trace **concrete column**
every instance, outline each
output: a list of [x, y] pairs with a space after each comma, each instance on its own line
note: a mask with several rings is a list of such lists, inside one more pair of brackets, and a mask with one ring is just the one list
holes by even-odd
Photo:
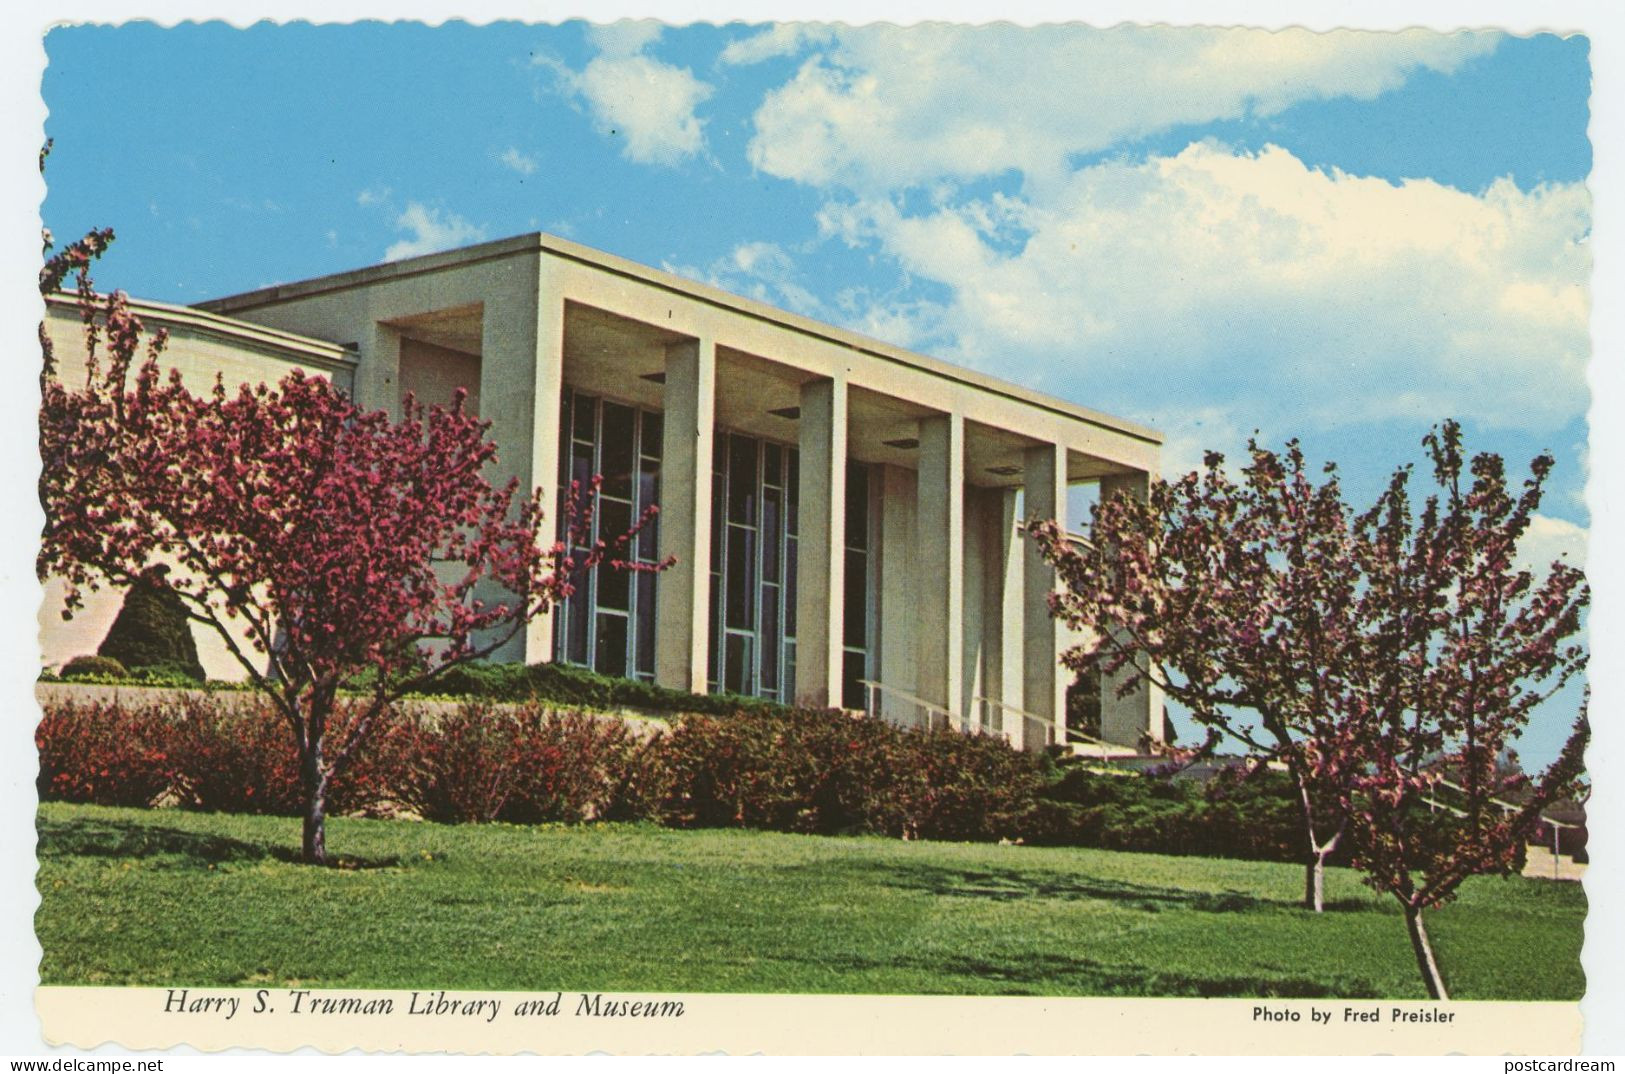
[[[989, 491], [987, 512], [983, 522], [986, 559], [983, 625], [984, 651], [983, 696], [1000, 705], [1022, 707], [1021, 632], [1016, 626], [1022, 621], [1022, 583], [1020, 539], [1016, 529], [1016, 489], [1002, 489]], [[987, 730], [1003, 732], [1018, 749], [1024, 744], [1024, 720], [1005, 709], [990, 704], [987, 714]]]
[[953, 413], [922, 419], [919, 429], [919, 471], [917, 492], [918, 632], [917, 681], [915, 693], [952, 714], [956, 723], [964, 718], [962, 687], [964, 583], [964, 424], [962, 414]]
[[[875, 468], [880, 484], [879, 564], [878, 667], [875, 672], [878, 681], [912, 693], [916, 680], [916, 603], [918, 590], [914, 517], [917, 475], [911, 470], [893, 464]], [[880, 712], [893, 722], [906, 723], [915, 719], [914, 707], [894, 694], [881, 693], [876, 699]]]
[[[1025, 719], [1025, 746], [1035, 749], [1042, 748], [1048, 739], [1058, 744], [1066, 742], [1065, 701], [1067, 674], [1060, 664], [1062, 644], [1061, 624], [1051, 615], [1048, 599], [1056, 584], [1055, 570], [1040, 555], [1035, 541], [1025, 540], [1023, 554], [1023, 708], [1035, 719]], [[1025, 493], [1024, 514], [1026, 523], [1053, 519], [1065, 530], [1067, 502], [1066, 450], [1061, 445], [1053, 444], [1028, 449], [1024, 454]]]
[[[1161, 689], [1143, 681], [1125, 696], [1118, 697], [1118, 687], [1128, 676], [1125, 671], [1115, 675], [1103, 675], [1100, 688], [1101, 698], [1101, 736], [1106, 742], [1138, 748], [1144, 735], [1159, 743], [1162, 739], [1162, 720], [1163, 698]], [[1102, 503], [1114, 495], [1126, 494], [1142, 500], [1148, 495], [1151, 474], [1142, 472], [1101, 478], [1100, 497]]]
[[[500, 471], [491, 475], [494, 482], [517, 476], [523, 488], [555, 490], [558, 482], [558, 449], [563, 367], [564, 301], [557, 289], [538, 282], [521, 292], [529, 299], [487, 302], [482, 315], [480, 385], [483, 417], [492, 422], [492, 438], [501, 446]], [[551, 610], [531, 620], [525, 629], [491, 658], [500, 661], [548, 662], [553, 656], [553, 616]], [[544, 503], [550, 520], [555, 510], [556, 498], [549, 494]], [[398, 392], [398, 342], [395, 385]]]
[[797, 614], [795, 698], [799, 703], [817, 707], [841, 704], [842, 642], [845, 571], [845, 521], [847, 441], [847, 385], [844, 378], [810, 381], [800, 391]]
[[403, 392], [400, 382], [400, 336], [398, 330], [385, 324], [374, 321], [369, 338], [355, 370], [352, 397], [365, 410], [386, 410], [395, 421], [401, 417]]
[[668, 344], [666, 355], [658, 553], [662, 558], [675, 557], [676, 563], [657, 580], [656, 683], [672, 688], [705, 693], [708, 679], [712, 469], [715, 396], [715, 345], [711, 338]]

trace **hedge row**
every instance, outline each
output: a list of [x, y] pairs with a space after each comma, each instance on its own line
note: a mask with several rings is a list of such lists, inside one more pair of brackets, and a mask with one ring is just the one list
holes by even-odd
[[[372, 815], [409, 813], [441, 822], [647, 820], [680, 827], [736, 826], [821, 834], [862, 833], [944, 840], [993, 840], [1300, 861], [1303, 840], [1291, 788], [1279, 773], [1202, 785], [1145, 775], [1103, 775], [1013, 749], [999, 737], [897, 728], [880, 720], [825, 711], [772, 707], [744, 713], [685, 715], [663, 730], [530, 701], [504, 705], [475, 700], [442, 710], [393, 714], [331, 787], [330, 812]], [[142, 705], [66, 701], [49, 704], [37, 732], [40, 797], [132, 807], [168, 804], [199, 810], [297, 815], [300, 795], [290, 733], [268, 701], [255, 695], [189, 695]], [[338, 742], [351, 716], [345, 705], [329, 734]]]
[[[397, 713], [380, 727], [330, 785], [329, 813], [380, 816], [408, 811], [434, 821], [569, 821], [647, 815], [648, 810], [624, 805], [643, 802], [631, 776], [648, 752], [646, 743], [623, 721], [529, 704], [498, 709], [473, 702], [446, 713]], [[68, 701], [48, 703], [35, 735], [39, 756], [38, 791], [42, 799], [141, 807], [165, 804], [206, 811], [298, 816], [303, 807], [292, 733], [280, 713], [260, 695], [179, 696], [148, 704]], [[342, 742], [360, 705], [342, 701], [328, 730], [328, 743]]]
[[[560, 663], [517, 664], [511, 663], [473, 662], [454, 667], [433, 680], [422, 696], [509, 702], [544, 702], [559, 706], [612, 710], [630, 708], [659, 713], [685, 713], [719, 715], [739, 713], [761, 714], [786, 711], [786, 706], [758, 698], [729, 694], [695, 694], [634, 680], [602, 675], [581, 667]], [[367, 684], [363, 678], [352, 684], [360, 689]]]
[[[694, 713], [711, 715], [784, 713], [789, 707], [768, 700], [731, 694], [694, 694], [639, 681], [605, 676], [580, 667], [556, 663], [528, 665], [505, 663], [473, 662], [455, 667], [435, 678], [415, 697], [471, 701], [528, 702], [604, 710], [636, 709], [658, 714]], [[80, 656], [69, 661], [57, 672], [43, 672], [39, 680], [48, 682], [71, 681], [105, 685], [161, 686], [231, 690], [251, 689], [248, 684], [210, 680], [203, 684], [178, 667], [166, 666], [128, 670], [119, 661], [102, 656]], [[347, 682], [348, 692], [365, 693], [373, 681], [368, 673]]]

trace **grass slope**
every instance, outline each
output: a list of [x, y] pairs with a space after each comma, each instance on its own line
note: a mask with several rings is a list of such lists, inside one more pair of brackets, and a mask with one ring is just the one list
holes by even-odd
[[[1085, 850], [815, 837], [729, 830], [688, 832], [641, 826], [455, 827], [398, 821], [332, 820], [328, 842], [353, 868], [319, 870], [290, 862], [299, 834], [296, 820], [46, 804], [39, 811], [39, 931], [43, 983], [579, 990], [999, 994], [1422, 997], [1400, 915], [1343, 869], [1328, 877], [1332, 910], [1319, 918], [1296, 907], [1303, 874], [1290, 865]], [[1460, 900], [1430, 918], [1445, 973], [1459, 998], [1576, 1000], [1585, 988], [1579, 962], [1586, 902], [1578, 885], [1485, 877], [1467, 885]]]

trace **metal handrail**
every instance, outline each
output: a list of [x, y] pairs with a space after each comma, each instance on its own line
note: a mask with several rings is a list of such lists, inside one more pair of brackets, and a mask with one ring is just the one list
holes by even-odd
[[[1539, 815], [1542, 821], [1559, 828], [1581, 829], [1583, 825], [1558, 821], [1547, 816], [1542, 810]], [[1524, 807], [1493, 796], [1488, 800], [1493, 804], [1498, 805], [1506, 812], [1513, 812]], [[1435, 781], [1441, 785], [1467, 794], [1466, 788], [1447, 779], [1441, 777]]]
[[[1095, 545], [1092, 539], [1084, 534], [1071, 531], [1064, 531], [1063, 536], [1069, 542], [1090, 550], [1094, 549]], [[1025, 536], [1028, 527], [1026, 521], [1018, 519], [1014, 524], [1015, 532]]]
[[939, 713], [950, 726], [956, 721], [960, 723], [962, 731], [968, 728], [969, 721], [961, 719], [941, 705], [926, 700], [914, 694], [896, 687], [890, 686], [876, 680], [861, 679], [857, 680], [866, 690], [866, 714], [873, 716], [878, 714], [875, 703], [875, 694], [882, 693], [893, 696], [916, 706], [927, 714], [926, 725], [930, 725], [930, 715]]
[[[1023, 718], [1024, 731], [1028, 724], [1037, 723], [1045, 729], [1047, 743], [1053, 743], [1056, 725], [1054, 721], [1013, 705], [986, 696], [977, 696], [974, 701], [994, 706], [1004, 712], [1013, 713]], [[1099, 747], [1102, 761], [1110, 761], [1109, 752], [1114, 745], [1069, 727], [1064, 729], [1068, 741], [1075, 741], [1089, 745]]]
[[1020, 708], [985, 696], [976, 696], [973, 700], [980, 704], [991, 705], [1004, 712], [1013, 713], [1021, 717], [1023, 721], [1024, 739], [1027, 725], [1035, 722], [1045, 729], [1046, 745], [1053, 742], [1054, 722]]
[[[1566, 828], [1578, 830], [1584, 826], [1553, 820], [1542, 812], [1538, 814], [1540, 820], [1552, 826], [1553, 879], [1560, 879], [1560, 829]], [[1424, 796], [1423, 800], [1434, 810], [1441, 809], [1457, 817], [1468, 817], [1468, 813], [1430, 796]], [[1491, 798], [1491, 802], [1501, 806], [1509, 812], [1520, 807], [1496, 798]], [[1466, 791], [1459, 785], [1441, 778], [1438, 782], [1443, 785], [1457, 790]]]

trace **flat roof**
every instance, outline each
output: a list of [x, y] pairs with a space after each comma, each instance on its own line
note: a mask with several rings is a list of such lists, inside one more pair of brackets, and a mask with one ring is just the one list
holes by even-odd
[[[300, 357], [331, 365], [355, 365], [358, 361], [357, 352], [351, 347], [219, 314], [201, 307], [181, 306], [128, 296], [128, 309], [145, 323], [173, 329], [178, 328], [213, 336], [258, 350], [288, 356]], [[78, 296], [72, 293], [60, 292], [44, 296], [49, 310], [59, 313], [69, 311], [78, 318]], [[106, 296], [96, 295], [99, 314]]]
[[533, 252], [546, 253], [730, 311], [986, 391], [1040, 407], [1080, 421], [1158, 445], [1164, 443], [1162, 434], [1148, 427], [894, 345], [546, 233], [531, 233], [240, 293], [198, 303], [195, 308], [222, 315], [323, 293], [460, 267], [478, 262]]

